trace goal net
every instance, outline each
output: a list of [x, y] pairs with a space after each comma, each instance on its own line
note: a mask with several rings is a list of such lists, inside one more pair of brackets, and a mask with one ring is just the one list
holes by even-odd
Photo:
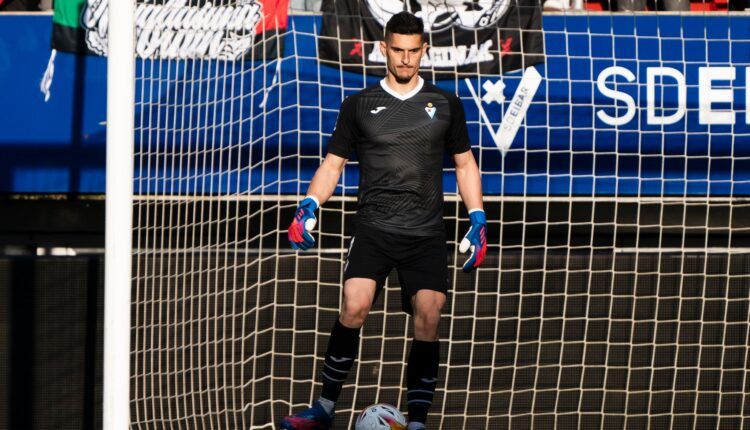
[[[438, 388], [427, 426], [445, 429], [551, 428], [737, 428], [745, 424], [750, 405], [747, 399], [750, 254], [750, 112], [750, 18], [743, 14], [647, 14], [571, 11], [543, 16], [544, 60], [528, 67], [517, 55], [520, 71], [486, 69], [471, 58], [513, 55], [496, 43], [476, 52], [464, 42], [434, 50], [423, 77], [460, 96], [465, 107], [473, 150], [481, 170], [488, 224], [488, 252], [484, 265], [470, 276], [460, 270], [465, 257], [455, 250], [469, 225], [449, 160], [445, 164], [445, 214], [452, 285], [439, 331], [442, 345]], [[285, 229], [323, 156], [343, 98], [378, 81], [382, 66], [363, 61], [358, 67], [320, 57], [324, 28], [345, 16], [296, 11], [255, 35], [255, 25], [287, 6], [283, 3], [221, 0], [214, 2], [143, 2], [137, 7], [134, 241], [131, 356], [131, 425], [135, 428], [272, 429], [282, 416], [302, 409], [319, 396], [322, 355], [340, 306], [343, 260], [357, 203], [358, 162], [350, 160], [332, 199], [319, 210], [316, 247], [303, 253], [290, 250]], [[370, 403], [385, 402], [405, 408], [405, 365], [412, 335], [411, 320], [401, 311], [398, 279], [393, 272], [363, 328], [359, 357], [337, 405], [336, 428], [352, 428], [357, 413]], [[418, 1], [408, 6], [439, 24], [443, 6]], [[357, 49], [356, 41], [326, 33], [324, 42], [338, 47], [342, 56]], [[459, 26], [451, 23], [440, 37], [457, 37]], [[380, 2], [382, 14], [403, 2]], [[476, 10], [489, 11], [496, 3], [479, 1]], [[364, 44], [360, 52], [369, 57], [375, 45]]]

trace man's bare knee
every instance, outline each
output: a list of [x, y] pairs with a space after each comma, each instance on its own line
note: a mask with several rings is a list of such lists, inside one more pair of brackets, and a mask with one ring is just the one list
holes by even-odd
[[417, 313], [416, 313], [414, 317], [415, 323], [423, 327], [429, 328], [430, 327], [437, 327], [441, 319], [441, 315], [439, 310]]
[[445, 302], [445, 294], [428, 290], [421, 290], [413, 297], [412, 301], [414, 312], [414, 323], [415, 337], [419, 340], [432, 341], [437, 339], [439, 323], [441, 318], [441, 310]]
[[343, 306], [340, 316], [340, 320], [342, 324], [348, 327], [355, 328], [361, 327], [369, 313], [371, 303], [360, 300], [345, 300]]
[[344, 290], [344, 296], [339, 319], [343, 325], [353, 328], [357, 328], [362, 326], [369, 313], [376, 289], [376, 284], [374, 280], [362, 278], [351, 278], [345, 283]]

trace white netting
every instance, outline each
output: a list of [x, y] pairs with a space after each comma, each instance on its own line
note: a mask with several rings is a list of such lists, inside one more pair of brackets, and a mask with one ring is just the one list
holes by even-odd
[[[746, 16], [597, 14], [545, 15], [546, 63], [535, 66], [544, 78], [515, 140], [503, 157], [485, 121], [497, 130], [523, 75], [463, 76], [439, 82], [464, 100], [472, 142], [483, 174], [489, 227], [489, 251], [484, 266], [472, 277], [459, 271], [464, 257], [451, 252], [452, 288], [441, 327], [442, 351], [439, 390], [427, 425], [444, 429], [548, 428], [739, 427], [746, 416], [750, 264], [748, 252], [750, 155], [745, 101], [750, 53], [750, 22]], [[286, 226], [324, 154], [341, 99], [378, 79], [317, 62], [316, 38], [322, 25], [319, 14], [291, 15], [287, 29], [255, 40], [261, 48], [243, 59], [138, 59], [136, 82], [136, 185], [132, 360], [132, 426], [138, 428], [270, 428], [284, 415], [305, 407], [319, 395], [322, 355], [340, 304], [343, 252], [347, 248], [357, 182], [357, 163], [350, 162], [332, 199], [320, 210], [315, 249], [292, 253], [286, 240]], [[397, 278], [393, 275], [364, 326], [360, 353], [337, 408], [337, 428], [350, 428], [358, 411], [371, 403], [404, 403], [405, 364], [411, 334], [410, 321], [401, 311]], [[466, 232], [467, 221], [450, 168], [446, 168], [446, 224], [451, 250]], [[672, 124], [650, 122], [647, 113], [651, 94], [656, 117], [678, 113], [682, 88], [686, 93], [684, 115]], [[649, 68], [677, 70], [686, 82], [681, 88], [674, 72], [654, 73], [654, 93], [649, 92]], [[706, 112], [724, 122], [721, 112], [733, 112], [734, 124], [702, 124]], [[280, 58], [262, 53], [284, 41]], [[629, 99], [639, 108], [627, 122]]]

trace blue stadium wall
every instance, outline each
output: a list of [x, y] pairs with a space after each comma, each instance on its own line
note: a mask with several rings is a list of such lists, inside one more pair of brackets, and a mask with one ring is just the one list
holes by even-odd
[[[544, 16], [547, 63], [537, 68], [544, 77], [522, 129], [504, 157], [494, 145], [467, 88], [469, 83], [475, 88], [498, 78], [440, 81], [440, 85], [463, 96], [474, 149], [481, 148], [484, 189], [487, 194], [520, 195], [633, 195], [750, 196], [750, 116], [746, 109], [750, 59], [750, 16], [714, 15], [633, 15]], [[50, 53], [51, 15], [0, 15], [0, 193], [104, 193], [106, 59], [58, 54], [51, 100], [45, 102], [38, 86]], [[217, 194], [238, 192], [295, 194], [303, 192], [316, 167], [315, 158], [300, 162], [287, 154], [324, 155], [326, 136], [332, 130], [341, 99], [352, 89], [378, 80], [320, 65], [315, 59], [314, 29], [320, 26], [319, 16], [292, 16], [288, 28], [297, 30], [297, 43], [287, 40], [275, 91], [271, 91], [264, 107], [269, 113], [264, 122], [246, 119], [226, 128], [243, 142], [256, 142], [237, 150], [232, 164], [194, 169], [185, 178], [210, 174], [211, 182], [169, 178], [159, 170], [139, 173], [151, 179], [136, 184], [137, 193], [168, 192]], [[686, 113], [671, 125], [655, 124], [647, 119], [647, 75], [654, 68], [670, 69], [685, 78]], [[225, 88], [253, 95], [239, 100], [245, 112], [259, 112], [262, 98], [256, 94], [271, 84], [278, 65], [274, 62], [267, 64], [239, 63], [232, 66], [248, 78]], [[678, 91], [675, 78], [656, 78], [654, 101], [656, 115], [668, 116], [677, 113]], [[704, 124], [699, 113], [700, 97], [711, 98], [711, 90], [723, 92], [728, 102], [712, 102], [710, 109], [730, 112], [721, 121], [735, 124]], [[519, 73], [503, 76], [505, 103], [483, 104], [495, 127], [519, 84]], [[633, 118], [615, 126], [608, 117], [628, 117], [627, 103], [605, 95], [607, 89], [632, 98], [637, 108]], [[197, 73], [193, 65], [183, 62], [171, 68], [169, 77]], [[141, 139], [170, 141], [169, 137], [155, 130], [141, 135]], [[201, 135], [183, 132], [182, 139], [209, 144]], [[357, 184], [357, 169], [348, 169], [346, 184]], [[264, 168], [257, 164], [262, 151], [273, 160]], [[708, 85], [699, 78], [723, 68]], [[163, 90], [176, 95], [181, 91], [165, 81]], [[454, 191], [455, 183], [447, 172], [446, 191]], [[290, 56], [295, 46], [304, 57], [296, 59]], [[218, 117], [229, 123], [235, 118], [218, 113]], [[204, 66], [204, 77], [216, 71]], [[298, 79], [308, 83], [285, 85]]]

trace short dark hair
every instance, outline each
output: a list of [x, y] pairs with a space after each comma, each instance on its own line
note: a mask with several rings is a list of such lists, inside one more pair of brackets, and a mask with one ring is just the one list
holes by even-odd
[[391, 34], [413, 35], [417, 34], [421, 36], [422, 40], [424, 40], [424, 27], [423, 20], [409, 12], [403, 11], [393, 15], [386, 24], [385, 33], [385, 39], [388, 40]]

